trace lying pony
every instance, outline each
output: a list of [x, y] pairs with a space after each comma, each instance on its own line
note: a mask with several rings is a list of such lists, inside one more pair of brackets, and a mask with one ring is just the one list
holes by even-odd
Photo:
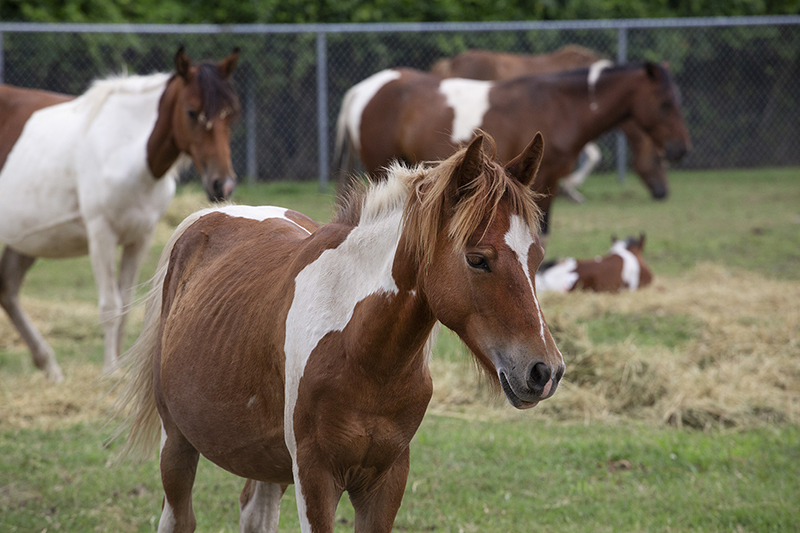
[[590, 260], [576, 260], [572, 258], [543, 262], [536, 274], [536, 284], [537, 292], [551, 291], [566, 292], [578, 289], [602, 292], [617, 292], [625, 288], [632, 291], [651, 283], [653, 274], [641, 256], [646, 236], [642, 233], [638, 240], [632, 237], [623, 241], [612, 237], [612, 247], [607, 255]]

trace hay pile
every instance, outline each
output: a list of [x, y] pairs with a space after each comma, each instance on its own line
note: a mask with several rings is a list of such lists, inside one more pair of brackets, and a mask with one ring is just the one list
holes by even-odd
[[[654, 286], [639, 292], [613, 295], [584, 293], [542, 295], [542, 307], [551, 330], [565, 358], [567, 369], [565, 379], [556, 395], [522, 416], [538, 415], [549, 419], [603, 419], [622, 417], [701, 428], [719, 425], [745, 427], [777, 422], [800, 423], [800, 283], [770, 280], [753, 273], [730, 271], [712, 264], [701, 265], [679, 279], [657, 279]], [[438, 412], [477, 417], [515, 416], [502, 401], [483, 389], [476, 394], [476, 373], [465, 363], [434, 360], [433, 370], [436, 391], [432, 408]], [[631, 335], [618, 340], [593, 340], [589, 330], [592, 325], [608, 323], [609, 315], [630, 325]], [[636, 325], [656, 326], [656, 333], [650, 336], [638, 334]], [[677, 336], [668, 328], [659, 332], [658, 324], [677, 325]], [[666, 337], [666, 344], [657, 341]]]

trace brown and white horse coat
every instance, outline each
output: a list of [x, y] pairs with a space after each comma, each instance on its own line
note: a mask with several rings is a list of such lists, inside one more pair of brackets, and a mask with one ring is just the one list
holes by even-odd
[[564, 371], [563, 360], [551, 337], [538, 304], [532, 275], [544, 255], [536, 237], [538, 212], [528, 187], [541, 158], [541, 136], [537, 136], [522, 156], [504, 169], [483, 153], [481, 138], [439, 165], [409, 169], [392, 165], [388, 180], [355, 197], [332, 223], [321, 226], [297, 213], [266, 208], [229, 207], [197, 213], [181, 225], [164, 252], [148, 305], [144, 331], [131, 353], [136, 366], [127, 398], [137, 404], [129, 443], [147, 444], [162, 427], [161, 466], [166, 498], [159, 531], [191, 531], [195, 527], [190, 493], [199, 454], [248, 480], [240, 498], [242, 531], [276, 531], [280, 498], [287, 484], [294, 483], [303, 532], [332, 532], [336, 504], [346, 490], [355, 508], [357, 531], [390, 531], [404, 490], [409, 464], [409, 443], [422, 420], [433, 389], [428, 364], [438, 321], [457, 332], [515, 408], [529, 408], [553, 394]]
[[598, 292], [617, 292], [623, 290], [633, 291], [651, 284], [653, 277], [652, 271], [642, 257], [646, 237], [642, 234], [638, 240], [632, 237], [625, 240], [612, 239], [612, 246], [607, 255], [589, 260], [579, 260], [568, 258], [542, 265], [536, 275], [536, 284], [539, 292], [567, 292], [577, 290], [590, 290]]
[[340, 162], [352, 162], [354, 154], [360, 157], [366, 171], [374, 177], [382, 177], [391, 160], [402, 160], [411, 163], [444, 159], [480, 130], [495, 138], [498, 159], [502, 162], [511, 160], [537, 131], [541, 131], [548, 143], [533, 189], [543, 195], [537, 202], [544, 212], [543, 229], [547, 233], [549, 208], [559, 180], [571, 172], [580, 152], [587, 143], [627, 119], [633, 119], [671, 159], [679, 159], [689, 147], [689, 138], [681, 115], [677, 94], [668, 71], [659, 64], [640, 64], [576, 70], [543, 76], [527, 76], [495, 82], [454, 78], [443, 79], [433, 74], [404, 68], [384, 70], [352, 87], [344, 97], [337, 124], [336, 153]]

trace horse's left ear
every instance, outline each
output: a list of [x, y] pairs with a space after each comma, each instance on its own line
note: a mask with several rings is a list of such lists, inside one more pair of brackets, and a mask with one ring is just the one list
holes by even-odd
[[455, 186], [459, 189], [478, 178], [483, 171], [484, 163], [484, 159], [482, 146], [484, 141], [484, 135], [477, 135], [471, 142], [464, 154], [454, 173], [455, 180]]
[[186, 81], [188, 81], [188, 77], [191, 66], [191, 60], [185, 50], [184, 46], [182, 44], [175, 55], [175, 66], [177, 74], [182, 77]]
[[647, 61], [644, 66], [646, 73], [649, 78], [654, 81], [659, 80], [660, 76], [659, 66], [653, 62]]
[[505, 165], [506, 172], [527, 187], [532, 185], [538, 172], [543, 157], [544, 143], [542, 133], [538, 131], [532, 140], [523, 152]]
[[218, 68], [221, 76], [225, 79], [228, 79], [231, 75], [237, 64], [240, 52], [240, 47], [235, 47], [232, 53], [224, 59], [218, 64]]

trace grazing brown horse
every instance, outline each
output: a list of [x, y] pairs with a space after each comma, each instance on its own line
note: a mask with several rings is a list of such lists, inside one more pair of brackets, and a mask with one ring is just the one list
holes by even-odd
[[[60, 258], [89, 254], [99, 294], [100, 317], [105, 329], [104, 372], [114, 371], [124, 328], [124, 311], [130, 303], [141, 263], [149, 247], [156, 224], [171, 201], [180, 164], [190, 157], [199, 171], [210, 200], [228, 198], [236, 182], [230, 159], [230, 128], [240, 104], [228, 81], [238, 59], [238, 50], [218, 64], [204, 62], [194, 66], [182, 47], [175, 56], [176, 73], [119, 77], [96, 81], [86, 93], [77, 97], [0, 85], [0, 241], [6, 245], [0, 264], [0, 302], [31, 351], [35, 365], [54, 381], [64, 378], [53, 351], [19, 305], [18, 293], [24, 276], [37, 257]], [[122, 258], [117, 277], [116, 247], [122, 246]]]
[[630, 237], [624, 241], [612, 237], [612, 247], [607, 255], [589, 260], [576, 260], [572, 258], [542, 263], [536, 275], [536, 285], [539, 292], [549, 291], [564, 292], [579, 290], [589, 290], [597, 292], [618, 292], [624, 289], [633, 291], [650, 284], [653, 278], [653, 273], [643, 258], [645, 235], [641, 234], [639, 238]]
[[[526, 75], [543, 75], [583, 67], [587, 67], [605, 60], [599, 55], [590, 49], [575, 45], [566, 45], [550, 53], [537, 55], [524, 55], [481, 50], [468, 50], [453, 57], [439, 60], [431, 67], [431, 72], [446, 78], [464, 78], [482, 80], [504, 80]], [[647, 134], [633, 120], [625, 120], [618, 126], [626, 137], [633, 154], [633, 167], [651, 193], [653, 199], [665, 199], [668, 195], [669, 189], [665, 161]], [[599, 149], [592, 142], [583, 150], [586, 160], [583, 165], [560, 183], [567, 195], [577, 201], [582, 201], [582, 197], [575, 188], [581, 184], [599, 161]]]
[[339, 161], [352, 162], [352, 154], [358, 154], [368, 173], [379, 178], [394, 158], [412, 162], [445, 159], [460, 143], [469, 141], [477, 130], [484, 130], [496, 139], [499, 160], [509, 161], [539, 129], [547, 141], [542, 165], [533, 188], [543, 195], [538, 203], [544, 212], [543, 232], [547, 234], [550, 206], [559, 180], [572, 170], [580, 152], [587, 143], [626, 120], [632, 120], [648, 134], [658, 148], [665, 148], [667, 159], [678, 160], [687, 152], [690, 143], [671, 76], [665, 67], [652, 63], [608, 67], [603, 70], [578, 69], [544, 76], [528, 76], [494, 82], [455, 78], [443, 79], [433, 74], [409, 69], [384, 70], [359, 83], [345, 94], [337, 125], [337, 155]]
[[161, 429], [161, 469], [165, 498], [159, 532], [192, 531], [196, 526], [190, 498], [199, 454], [231, 472], [248, 479], [240, 497], [240, 531], [277, 531], [279, 502], [286, 485], [293, 483], [303, 533], [333, 532], [335, 507], [346, 490], [355, 508], [355, 531], [390, 532], [401, 501], [409, 468], [409, 444], [423, 418], [433, 389], [428, 366], [438, 321], [456, 332], [516, 409], [530, 408], [555, 392], [565, 365], [544, 321], [532, 279], [544, 253], [537, 237], [539, 212], [529, 187], [542, 156], [542, 137], [538, 134], [522, 154], [504, 167], [483, 152], [481, 136], [443, 162], [425, 167], [391, 166], [384, 181], [351, 198], [334, 221], [321, 227], [298, 213], [277, 208], [232, 206], [199, 212], [183, 222], [164, 251], [147, 308], [144, 331], [131, 352], [133, 376], [126, 399], [137, 404], [128, 443], [155, 447]]

